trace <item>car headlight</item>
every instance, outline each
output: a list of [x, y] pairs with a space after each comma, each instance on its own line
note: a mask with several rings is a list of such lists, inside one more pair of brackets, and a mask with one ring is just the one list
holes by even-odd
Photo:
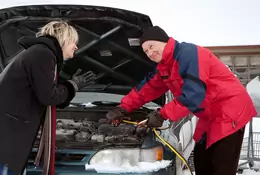
[[136, 148], [130, 148], [132, 149], [127, 148], [113, 149], [108, 149], [102, 150], [98, 152], [93, 156], [89, 162], [90, 166], [92, 164], [109, 165], [112, 165], [119, 166], [123, 164], [128, 164], [132, 166], [134, 166], [141, 162], [155, 162], [163, 159], [163, 150], [162, 146], [157, 146], [155, 147], [142, 149]]

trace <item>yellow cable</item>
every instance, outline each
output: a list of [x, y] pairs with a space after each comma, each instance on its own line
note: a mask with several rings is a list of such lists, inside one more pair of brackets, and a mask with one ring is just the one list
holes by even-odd
[[133, 124], [134, 125], [139, 123], [137, 122], [130, 121], [126, 120], [123, 120], [124, 123]]
[[[155, 128], [153, 128], [153, 131], [158, 138], [167, 146], [168, 146], [169, 149], [176, 154], [179, 159], [180, 157], [180, 159], [185, 165], [188, 169], [190, 171], [191, 175], [193, 175], [193, 174], [187, 162], [183, 156], [171, 145], [159, 135]], [[130, 121], [126, 120], [123, 120], [124, 123], [132, 124], [134, 125], [139, 123], [137, 122]]]
[[188, 163], [182, 155], [172, 146], [162, 138], [160, 136], [156, 130], [156, 129], [153, 128], [153, 131], [160, 140], [166, 145], [170, 148], [170, 150], [174, 152], [178, 157], [179, 158], [183, 161], [185, 165], [188, 169], [190, 171], [191, 175], [193, 175], [193, 174], [188, 164]]

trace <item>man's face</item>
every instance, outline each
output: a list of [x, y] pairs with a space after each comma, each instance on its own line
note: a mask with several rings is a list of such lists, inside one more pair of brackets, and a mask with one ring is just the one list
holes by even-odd
[[163, 51], [166, 44], [166, 43], [158, 41], [149, 40], [149, 41], [144, 42], [142, 45], [143, 50], [150, 59], [151, 60], [157, 63], [159, 63], [162, 59]]

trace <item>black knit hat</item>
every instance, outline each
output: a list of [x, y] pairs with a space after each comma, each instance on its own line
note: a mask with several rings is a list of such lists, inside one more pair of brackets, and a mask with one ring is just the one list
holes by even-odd
[[169, 38], [169, 37], [165, 31], [158, 26], [153, 26], [155, 27], [151, 27], [144, 29], [143, 34], [140, 39], [140, 45], [142, 45], [145, 41], [152, 40], [166, 42], [168, 42]]

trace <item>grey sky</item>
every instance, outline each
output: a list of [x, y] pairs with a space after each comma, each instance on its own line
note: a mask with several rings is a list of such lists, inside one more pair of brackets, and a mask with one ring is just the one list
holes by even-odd
[[80, 4], [104, 6], [116, 7], [148, 14], [151, 18], [154, 25], [159, 25], [166, 30], [169, 35], [180, 41], [192, 42], [203, 46], [232, 45], [247, 45], [260, 44], [260, 26], [259, 22], [260, 16], [260, 0], [94, 0], [36, 0], [32, 1], [28, 0], [9, 0], [7, 1], [2, 1], [0, 5], [1, 8], [8, 6], [19, 5], [28, 5], [30, 1], [36, 4], [61, 4], [59, 3], [68, 4]]

